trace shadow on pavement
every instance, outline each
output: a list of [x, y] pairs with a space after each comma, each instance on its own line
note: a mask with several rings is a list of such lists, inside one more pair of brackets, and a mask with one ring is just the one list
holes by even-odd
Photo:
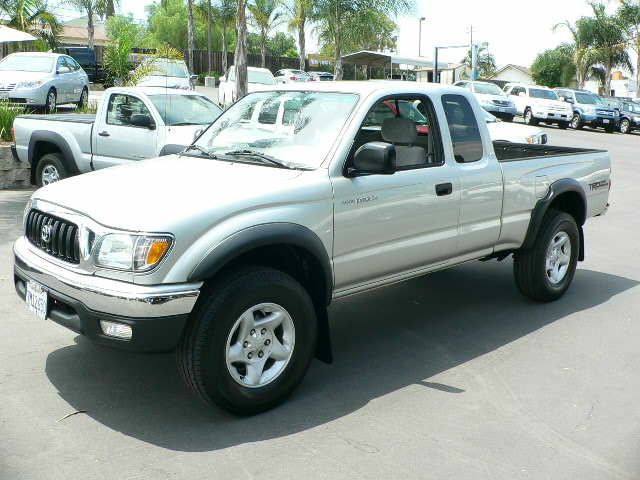
[[330, 309], [335, 359], [333, 366], [315, 362], [297, 392], [279, 408], [255, 417], [236, 418], [218, 409], [204, 406], [187, 392], [176, 372], [173, 355], [140, 355], [100, 348], [77, 336], [76, 344], [53, 352], [47, 357], [46, 374], [64, 400], [109, 428], [152, 444], [179, 451], [207, 451], [284, 436], [321, 425], [358, 410], [372, 400], [413, 384], [455, 395], [465, 395], [465, 385], [450, 386], [427, 381], [430, 377], [499, 348], [568, 315], [599, 305], [637, 285], [636, 281], [596, 271], [578, 270], [572, 287], [564, 298], [552, 304], [535, 304], [519, 296], [513, 282], [510, 262], [481, 264], [477, 262], [338, 302]]

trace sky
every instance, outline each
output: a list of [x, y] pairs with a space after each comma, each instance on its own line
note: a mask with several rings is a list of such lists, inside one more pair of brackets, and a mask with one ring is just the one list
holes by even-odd
[[[417, 6], [413, 15], [396, 19], [399, 29], [397, 53], [404, 56], [418, 56], [419, 32], [419, 17], [425, 17], [422, 27], [422, 56], [432, 58], [434, 46], [466, 45], [470, 40], [470, 28], [473, 24], [474, 40], [488, 43], [489, 51], [495, 56], [498, 67], [509, 63], [526, 66], [530, 66], [537, 54], [571, 38], [565, 28], [553, 33], [553, 26], [565, 20], [573, 21], [581, 16], [590, 14], [591, 10], [586, 0], [415, 0]], [[132, 13], [136, 19], [146, 19], [145, 6], [151, 4], [153, 0], [120, 0], [119, 13]], [[440, 50], [440, 61], [458, 62], [465, 56], [465, 49]], [[311, 52], [317, 50], [316, 41], [310, 31], [307, 48]], [[74, 14], [66, 5], [61, 12], [65, 18], [72, 18]]]

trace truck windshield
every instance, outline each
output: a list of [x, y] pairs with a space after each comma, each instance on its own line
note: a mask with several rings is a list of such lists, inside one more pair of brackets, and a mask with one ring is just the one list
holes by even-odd
[[36, 72], [51, 72], [53, 68], [53, 58], [51, 57], [28, 55], [10, 55], [0, 62], [0, 71], [13, 71]]
[[504, 92], [495, 84], [479, 83], [475, 83], [474, 86], [475, 93], [480, 94], [484, 94], [500, 96], [506, 96]]
[[575, 95], [577, 103], [582, 104], [599, 105], [605, 103], [597, 96], [592, 94], [575, 92]]
[[530, 88], [530, 97], [535, 98], [551, 100], [558, 100], [558, 97], [556, 93], [550, 90], [540, 89], [536, 89], [532, 88], [531, 90]]
[[197, 95], [160, 94], [162, 95], [151, 95], [149, 97], [161, 116], [166, 126], [195, 125], [210, 125], [222, 112], [221, 108], [216, 105], [206, 97]]
[[358, 101], [358, 95], [354, 94], [329, 92], [272, 91], [250, 93], [223, 113], [220, 117], [197, 141], [196, 146], [212, 155], [222, 155], [226, 153], [247, 150], [269, 156], [292, 165], [307, 169], [314, 169], [320, 166], [333, 145]]

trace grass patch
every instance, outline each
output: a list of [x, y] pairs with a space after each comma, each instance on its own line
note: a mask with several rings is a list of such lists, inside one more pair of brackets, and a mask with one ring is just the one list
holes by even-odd
[[4, 141], [12, 141], [12, 134], [11, 132], [15, 118], [20, 115], [26, 113], [23, 107], [11, 104], [6, 101], [0, 101], [0, 138]]

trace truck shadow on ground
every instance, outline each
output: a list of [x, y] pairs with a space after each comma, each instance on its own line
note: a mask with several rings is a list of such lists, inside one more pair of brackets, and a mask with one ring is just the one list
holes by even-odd
[[207, 451], [284, 436], [313, 428], [354, 412], [377, 398], [413, 384], [453, 395], [462, 395], [474, 385], [445, 385], [427, 380], [436, 375], [499, 348], [544, 326], [573, 314], [602, 304], [637, 285], [637, 281], [596, 271], [578, 270], [572, 287], [565, 297], [552, 304], [534, 304], [519, 295], [513, 282], [510, 262], [481, 264], [477, 262], [338, 302], [330, 308], [335, 360], [333, 366], [314, 362], [304, 382], [293, 396], [279, 408], [255, 417], [237, 418], [218, 409], [204, 406], [182, 386], [172, 354], [146, 355], [114, 351], [95, 346], [80, 336], [75, 344], [52, 352], [46, 361], [46, 374], [64, 400], [109, 428], [152, 444], [178, 451]]

